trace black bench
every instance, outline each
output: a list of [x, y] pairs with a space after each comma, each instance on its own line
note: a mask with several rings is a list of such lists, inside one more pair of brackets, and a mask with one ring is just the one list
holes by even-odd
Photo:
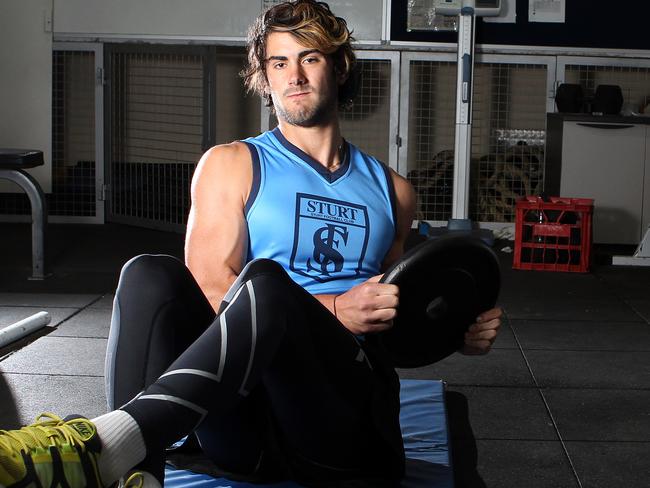
[[32, 274], [31, 279], [40, 280], [45, 278], [44, 260], [45, 232], [45, 227], [47, 220], [46, 204], [44, 194], [39, 184], [25, 169], [44, 165], [43, 151], [6, 148], [0, 148], [0, 179], [10, 180], [19, 185], [26, 193], [30, 201], [32, 214]]

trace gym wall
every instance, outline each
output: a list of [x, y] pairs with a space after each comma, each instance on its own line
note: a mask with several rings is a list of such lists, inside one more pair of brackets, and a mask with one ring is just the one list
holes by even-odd
[[[52, 32], [46, 32], [48, 19], [51, 11], [52, 0], [1, 0], [0, 5], [0, 96], [0, 147], [16, 147], [43, 150], [46, 165], [29, 171], [40, 181], [44, 191], [51, 191], [51, 140], [52, 134], [51, 115], [52, 93], [51, 75], [52, 71]], [[0, 180], [0, 191], [16, 191], [23, 193], [17, 186], [4, 180]]]
[[[476, 42], [480, 44], [511, 46], [536, 46], [642, 50], [650, 49], [650, 38], [644, 34], [647, 30], [647, 24], [650, 17], [650, 2], [640, 1], [629, 2], [605, 0], [567, 0], [564, 23], [546, 23], [528, 22], [528, 12], [529, 0], [508, 0], [511, 2], [516, 1], [517, 23], [487, 23], [481, 21], [477, 22]], [[437, 32], [407, 31], [407, 0], [392, 0], [391, 41], [455, 42], [457, 37], [455, 33]]]

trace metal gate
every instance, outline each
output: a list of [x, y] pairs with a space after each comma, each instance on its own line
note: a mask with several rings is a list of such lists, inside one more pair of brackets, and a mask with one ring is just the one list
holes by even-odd
[[[472, 155], [470, 178], [470, 218], [481, 223], [514, 222], [515, 200], [520, 196], [537, 193], [543, 190], [544, 173], [545, 114], [553, 109], [552, 91], [555, 78], [555, 58], [541, 56], [479, 55], [475, 66], [472, 139]], [[415, 188], [417, 196], [417, 219], [443, 225], [451, 216], [453, 191], [454, 161], [456, 54], [414, 53], [402, 54], [400, 117], [403, 144], [399, 154], [400, 172], [406, 175]]]
[[108, 221], [183, 232], [189, 209], [191, 176], [209, 138], [205, 91], [208, 85], [207, 68], [207, 50], [202, 48], [163, 46], [128, 46], [120, 45], [109, 48], [108, 62], [110, 129], [108, 138], [109, 146], [107, 153], [109, 206]]
[[[101, 44], [85, 43], [64, 43], [58, 42], [53, 44], [52, 81], [52, 192], [46, 194], [49, 222], [82, 223], [104, 223], [103, 185], [104, 181], [103, 110], [103, 88], [102, 83], [103, 49]], [[8, 220], [28, 220], [31, 206], [26, 195], [21, 193], [0, 193], [0, 213]]]
[[52, 192], [49, 196], [49, 221], [54, 222], [103, 223], [105, 215], [103, 187], [104, 183], [103, 110], [103, 48], [101, 44], [55, 43], [53, 52], [52, 167]]

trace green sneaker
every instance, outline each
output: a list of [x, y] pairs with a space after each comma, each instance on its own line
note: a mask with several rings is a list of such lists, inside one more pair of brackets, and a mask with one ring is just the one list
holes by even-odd
[[0, 429], [0, 486], [20, 488], [78, 488], [102, 488], [97, 462], [101, 448], [101, 443], [92, 422], [82, 417], [75, 417], [63, 419], [50, 413], [44, 413], [37, 418], [35, 423], [19, 430], [4, 431]]

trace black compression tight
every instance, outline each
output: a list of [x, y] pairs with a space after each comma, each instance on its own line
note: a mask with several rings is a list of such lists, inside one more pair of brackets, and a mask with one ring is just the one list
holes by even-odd
[[403, 453], [398, 421], [398, 384], [396, 375], [375, 343], [358, 341], [316, 299], [292, 281], [278, 264], [267, 259], [250, 262], [228, 293], [216, 316], [184, 264], [169, 256], [139, 256], [124, 266], [117, 291], [107, 359], [107, 390], [110, 407], [120, 407], [133, 416], [141, 428], [149, 452], [161, 449], [195, 430], [201, 446], [219, 467], [239, 473], [253, 473], [260, 467], [261, 459], [271, 451], [280, 452], [286, 474], [300, 480], [366, 477], [399, 478], [403, 469]]

